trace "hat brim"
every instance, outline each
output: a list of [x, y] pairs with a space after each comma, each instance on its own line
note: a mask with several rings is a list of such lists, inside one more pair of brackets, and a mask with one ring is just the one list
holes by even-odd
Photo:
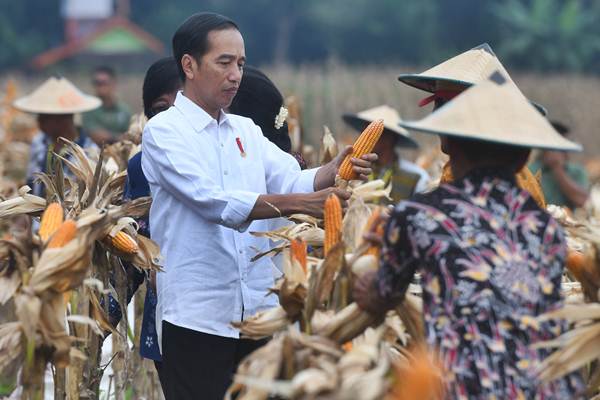
[[470, 133], [447, 131], [442, 131], [425, 128], [418, 125], [418, 122], [401, 122], [400, 125], [408, 130], [414, 131], [427, 134], [431, 134], [441, 136], [447, 136], [464, 139], [477, 140], [504, 145], [508, 145], [521, 148], [562, 151], [577, 152], [583, 151], [581, 145], [573, 142], [569, 142], [569, 145], [558, 145], [534, 143], [519, 143], [512, 141], [508, 141], [496, 138], [491, 138], [482, 133]]
[[74, 107], [64, 106], [66, 107], [59, 107], [48, 105], [41, 105], [32, 103], [28, 97], [24, 97], [15, 101], [12, 106], [21, 111], [34, 114], [50, 114], [55, 115], [74, 114], [86, 112], [93, 110], [101, 106], [102, 103], [100, 99], [94, 98], [86, 98], [81, 105]]
[[[454, 86], [461, 87], [465, 89], [474, 85], [474, 83], [454, 79], [426, 76], [418, 74], [402, 74], [397, 77], [399, 81], [405, 84], [430, 93], [433, 93], [437, 90], [440, 83], [445, 84], [443, 89], [447, 89], [447, 86]], [[528, 99], [528, 100], [543, 116], [547, 116], [548, 113], [546, 108], [540, 104]]]
[[[397, 146], [404, 148], [410, 148], [415, 149], [419, 147], [416, 141], [415, 141], [401, 132], [400, 129], [395, 130], [388, 125], [384, 125], [384, 131], [392, 134], [397, 137]], [[358, 131], [362, 132], [372, 121], [367, 120], [359, 117], [353, 114], [345, 114], [341, 117], [347, 124], [351, 126]]]

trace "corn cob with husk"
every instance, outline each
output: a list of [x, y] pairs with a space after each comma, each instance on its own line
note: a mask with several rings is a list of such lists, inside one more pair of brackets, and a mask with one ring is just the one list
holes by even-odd
[[66, 220], [61, 224], [51, 237], [48, 243], [47, 248], [51, 249], [54, 248], [59, 248], [64, 246], [72, 240], [75, 236], [77, 230], [77, 226], [74, 220]]
[[130, 235], [123, 231], [119, 231], [118, 233], [111, 238], [111, 244], [119, 251], [129, 254], [134, 254], [138, 252], [139, 248], [137, 243]]
[[342, 227], [342, 208], [340, 200], [335, 194], [330, 194], [325, 202], [324, 209], [324, 227], [325, 231], [324, 252], [326, 257], [328, 253], [341, 239]]
[[[371, 233], [375, 235], [383, 241], [384, 229], [384, 220], [380, 217], [382, 217], [382, 208], [376, 208], [372, 213], [365, 227], [365, 233]], [[380, 256], [380, 245], [370, 243], [368, 248], [365, 254], [374, 256], [378, 260]]]
[[296, 261], [305, 273], [307, 273], [307, 245], [305, 241], [299, 238], [293, 239], [290, 245], [290, 249], [292, 261]]
[[50, 203], [46, 208], [42, 216], [38, 233], [42, 241], [46, 242], [55, 231], [60, 227], [63, 222], [64, 217], [63, 212], [62, 206], [58, 203]]
[[[99, 324], [108, 331], [106, 314], [107, 302], [102, 306], [98, 300], [92, 308], [92, 289], [83, 285], [85, 278], [100, 280], [107, 279], [107, 273], [123, 270], [117, 259], [131, 260], [135, 265], [145, 269], [158, 268], [159, 256], [157, 245], [138, 235], [139, 251], [134, 254], [117, 251], [115, 246], [96, 246], [124, 216], [130, 219], [146, 215], [151, 201], [147, 198], [122, 203], [122, 192], [126, 175], [125, 171], [112, 172], [106, 165], [106, 160], [82, 149], [76, 143], [65, 141], [63, 153], [54, 155], [48, 174], [40, 174], [39, 179], [45, 187], [48, 199], [60, 199], [60, 203], [47, 204], [46, 199], [29, 194], [30, 189], [26, 186], [19, 189], [17, 197], [0, 202], [0, 217], [20, 216], [35, 217], [45, 210], [40, 222], [39, 241], [35, 236], [23, 238], [18, 246], [13, 246], [10, 238], [0, 244], [0, 251], [11, 256], [0, 259], [0, 271], [6, 271], [6, 260], [13, 260], [17, 267], [8, 280], [0, 279], [0, 301], [7, 301], [5, 294], [7, 289], [19, 310], [16, 314], [19, 321], [10, 326], [0, 325], [0, 375], [8, 363], [24, 360], [27, 352], [27, 362], [16, 366], [23, 369], [23, 382], [29, 383], [25, 390], [33, 398], [43, 391], [43, 373], [49, 361], [60, 369], [70, 362], [70, 356], [76, 356], [78, 360], [87, 359], [86, 363], [78, 361], [69, 366], [66, 374], [74, 378], [70, 397], [75, 398], [81, 388], [94, 392], [99, 383], [102, 369], [98, 367]], [[5, 346], [13, 342], [16, 336], [23, 347], [14, 346], [14, 351], [6, 351]], [[125, 304], [126, 298], [118, 283], [116, 300]], [[68, 176], [63, 175], [63, 164], [73, 173]], [[62, 221], [62, 215], [68, 215], [68, 220]], [[76, 309], [79, 315], [68, 315]], [[60, 380], [54, 384], [60, 386]]]
[[276, 332], [286, 328], [292, 321], [288, 318], [288, 314], [283, 307], [278, 306], [262, 312], [260, 312], [251, 317], [239, 322], [232, 322], [232, 326], [240, 330], [243, 337], [253, 339], [259, 339], [272, 336]]
[[370, 123], [363, 131], [353, 145], [353, 149], [352, 153], [345, 157], [339, 169], [339, 174], [340, 178], [346, 181], [349, 181], [357, 178], [357, 176], [353, 169], [353, 166], [351, 162], [351, 158], [359, 158], [366, 154], [370, 153], [373, 149], [381, 136], [384, 129], [384, 123], [381, 118]]
[[324, 165], [332, 160], [337, 156], [338, 152], [337, 144], [331, 132], [327, 126], [324, 127], [324, 132], [322, 140], [320, 160], [320, 165]]
[[541, 170], [536, 173], [534, 176], [526, 165], [516, 175], [517, 186], [526, 191], [531, 195], [534, 200], [541, 208], [545, 209], [546, 207], [545, 197], [541, 185]]
[[326, 337], [340, 344], [346, 343], [365, 331], [365, 329], [372, 325], [377, 321], [377, 317], [370, 314], [360, 309], [356, 303], [352, 303], [331, 318], [328, 323], [319, 330], [316, 334]]
[[[360, 276], [368, 272], [377, 270], [379, 265], [380, 253], [380, 245], [369, 242], [365, 242], [363, 238], [360, 246], [355, 250], [360, 254], [361, 250], [364, 253], [351, 262], [351, 270], [356, 276]], [[381, 239], [383, 238], [384, 228], [384, 221], [381, 217], [384, 208], [377, 207], [372, 213], [364, 226], [363, 235], [367, 233], [376, 235]]]

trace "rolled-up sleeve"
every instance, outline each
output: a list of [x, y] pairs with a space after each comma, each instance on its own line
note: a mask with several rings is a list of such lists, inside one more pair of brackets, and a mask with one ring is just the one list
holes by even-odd
[[260, 193], [241, 190], [224, 190], [207, 175], [203, 173], [202, 162], [195, 153], [192, 146], [186, 144], [181, 135], [175, 134], [160, 126], [154, 127], [150, 124], [144, 129], [142, 145], [142, 169], [149, 182], [155, 198], [155, 185], [167, 191], [174, 197], [208, 221], [241, 231], [245, 230], [249, 224], [248, 218]]

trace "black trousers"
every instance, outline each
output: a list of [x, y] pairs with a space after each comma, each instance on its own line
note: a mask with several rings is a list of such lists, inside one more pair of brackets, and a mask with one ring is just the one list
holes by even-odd
[[162, 365], [161, 370], [165, 382], [163, 388], [166, 400], [221, 400], [232, 381], [233, 376], [238, 365], [243, 358], [266, 343], [266, 340], [257, 341], [245, 339], [228, 338], [204, 333], [181, 327], [162, 321]]

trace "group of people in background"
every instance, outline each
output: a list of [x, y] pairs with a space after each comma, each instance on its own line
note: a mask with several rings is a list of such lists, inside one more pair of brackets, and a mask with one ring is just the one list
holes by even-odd
[[[387, 223], [380, 270], [358, 280], [353, 294], [359, 306], [379, 316], [401, 301], [415, 273], [420, 272], [423, 289], [424, 319], [429, 346], [438, 351], [446, 371], [447, 398], [575, 398], [583, 386], [577, 373], [547, 385], [541, 385], [531, 373], [548, 352], [531, 349], [530, 344], [555, 337], [565, 327], [558, 322], [535, 327], [525, 321], [561, 305], [560, 285], [566, 249], [561, 227], [515, 182], [515, 174], [527, 167], [532, 148], [542, 151], [529, 167], [533, 173], [539, 171], [547, 202], [581, 208], [589, 194], [584, 168], [570, 161], [566, 153], [579, 147], [565, 137], [569, 129], [546, 120], [544, 108], [527, 101], [489, 46], [481, 45], [419, 74], [402, 74], [399, 81], [430, 93], [419, 105], [433, 104], [432, 115], [413, 123], [403, 121], [394, 108], [384, 104], [342, 117], [358, 133], [374, 120], [384, 118], [385, 130], [373, 153], [351, 161], [361, 179], [380, 178], [392, 183], [391, 199], [395, 207]], [[291, 143], [282, 114], [283, 96], [270, 79], [257, 68], [247, 67], [243, 37], [236, 23], [224, 16], [202, 12], [189, 17], [175, 32], [172, 44], [173, 56], [156, 61], [146, 72], [142, 93], [144, 113], [148, 120], [142, 137], [142, 150], [130, 160], [124, 200], [151, 195], [153, 200], [149, 216], [139, 221], [140, 230], [159, 244], [165, 261], [162, 272], [150, 277], [131, 269], [129, 296], [145, 281], [148, 286], [140, 345], [142, 355], [155, 361], [166, 399], [222, 398], [240, 361], [265, 342], [242, 339], [232, 324], [276, 304], [276, 297], [267, 293], [273, 284], [273, 263], [267, 258], [250, 261], [255, 252], [269, 249], [269, 240], [249, 235], [250, 231], [270, 231], [274, 222], [297, 212], [322, 218], [324, 199], [333, 193], [345, 202], [351, 194], [333, 186], [341, 160], [353, 150], [348, 146], [335, 159], [320, 167], [309, 169], [300, 154], [291, 154]], [[109, 67], [96, 68], [92, 81], [98, 97], [83, 94], [65, 78], [51, 78], [28, 96], [17, 101], [14, 107], [38, 115], [40, 133], [33, 139], [28, 174], [33, 193], [43, 195], [42, 185], [35, 181], [35, 174], [51, 169], [48, 153], [61, 151], [61, 136], [89, 149], [117, 141], [129, 126], [130, 110], [116, 96], [116, 73]], [[453, 180], [434, 189], [426, 172], [403, 156], [403, 150], [419, 147], [410, 130], [441, 136], [441, 150], [448, 155]], [[120, 307], [112, 299], [109, 308], [113, 324], [120, 320]], [[75, 125], [74, 114], [83, 113], [83, 127]]]

